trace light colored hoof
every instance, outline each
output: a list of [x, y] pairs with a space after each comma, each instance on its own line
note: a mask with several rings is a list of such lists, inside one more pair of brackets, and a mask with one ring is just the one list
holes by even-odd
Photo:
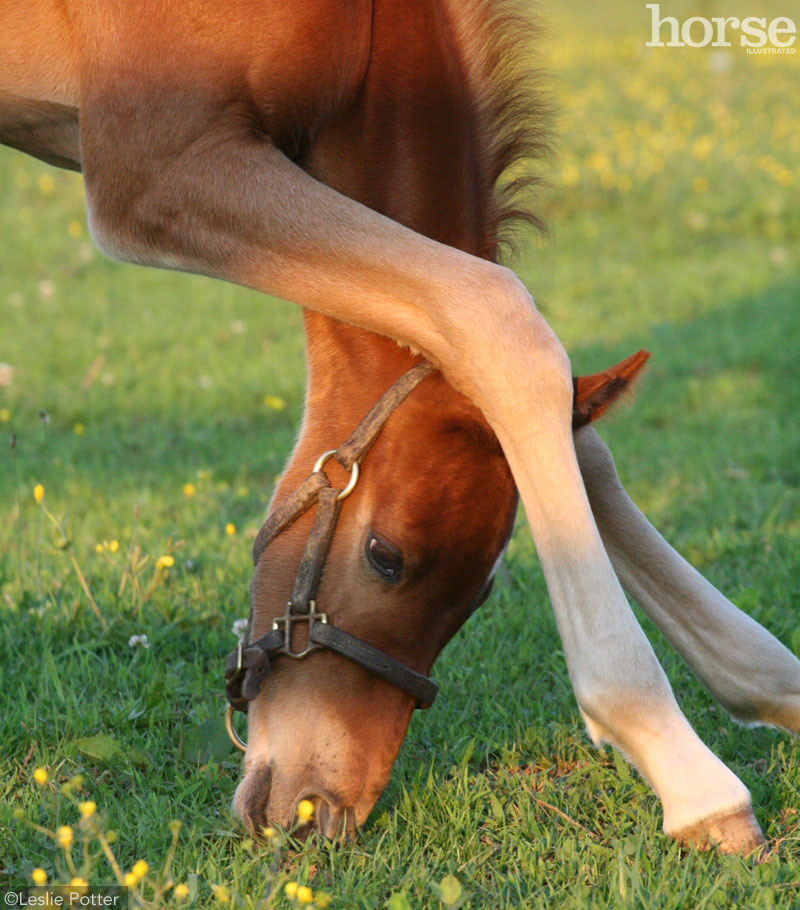
[[731, 813], [706, 819], [690, 827], [671, 835], [681, 843], [703, 851], [715, 848], [726, 854], [749, 854], [765, 844], [765, 838], [751, 808], [747, 807]]

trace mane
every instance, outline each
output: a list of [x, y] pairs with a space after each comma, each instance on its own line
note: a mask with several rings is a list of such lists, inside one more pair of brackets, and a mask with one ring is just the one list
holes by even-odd
[[456, 32], [463, 66], [469, 81], [485, 147], [482, 178], [484, 198], [488, 200], [486, 234], [488, 259], [511, 258], [517, 251], [516, 242], [520, 226], [530, 225], [546, 233], [546, 224], [533, 208], [542, 179], [541, 164], [549, 155], [549, 125], [553, 107], [545, 90], [542, 70], [536, 63], [535, 45], [542, 33], [542, 25], [523, 9], [519, 0], [446, 0], [450, 18]]

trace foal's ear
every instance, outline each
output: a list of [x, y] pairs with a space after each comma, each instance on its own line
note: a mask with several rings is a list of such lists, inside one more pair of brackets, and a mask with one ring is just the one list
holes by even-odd
[[650, 352], [640, 351], [605, 371], [587, 376], [573, 378], [574, 394], [572, 428], [577, 429], [588, 424], [602, 416], [606, 411], [626, 390], [630, 388], [650, 356]]

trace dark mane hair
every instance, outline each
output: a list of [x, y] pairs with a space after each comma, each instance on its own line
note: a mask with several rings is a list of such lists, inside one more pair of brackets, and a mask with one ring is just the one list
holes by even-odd
[[517, 0], [446, 0], [462, 53], [462, 61], [469, 79], [487, 150], [483, 167], [484, 197], [489, 200], [486, 254], [493, 259], [514, 256], [517, 230], [521, 225], [530, 225], [546, 233], [545, 223], [533, 208], [538, 188], [542, 183], [541, 162], [548, 157], [552, 103], [544, 85], [543, 73], [536, 60], [535, 46], [543, 31], [541, 23]]

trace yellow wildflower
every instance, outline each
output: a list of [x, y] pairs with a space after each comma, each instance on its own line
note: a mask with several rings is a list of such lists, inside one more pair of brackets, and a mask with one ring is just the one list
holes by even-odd
[[321, 910], [325, 910], [330, 904], [332, 900], [331, 896], [326, 893], [322, 892], [316, 894], [316, 906]]
[[83, 776], [79, 774], [73, 777], [70, 782], [75, 789], [79, 789], [83, 786], [84, 780]]
[[307, 904], [312, 902], [313, 898], [312, 888], [304, 885], [299, 887], [298, 888], [296, 897], [300, 904]]
[[265, 406], [276, 411], [281, 411], [285, 409], [286, 403], [284, 399], [279, 396], [271, 395], [267, 395], [264, 399]]
[[589, 162], [591, 167], [601, 173], [609, 172], [611, 169], [611, 163], [607, 156], [599, 153], [596, 153], [590, 156]]
[[75, 435], [80, 436], [84, 435], [85, 431], [85, 425], [79, 422], [74, 425], [74, 431]]
[[194, 484], [190, 482], [184, 484], [183, 489], [183, 494], [187, 497], [193, 497], [196, 492], [196, 488]]
[[704, 135], [694, 140], [690, 149], [692, 156], [699, 160], [704, 160], [709, 157], [714, 147], [714, 138], [710, 135]]
[[116, 539], [112, 539], [108, 545], [108, 549], [109, 549], [111, 553], [116, 553], [119, 548], [119, 543]]
[[83, 818], [90, 818], [96, 811], [97, 807], [94, 801], [89, 800], [78, 803], [78, 806], [80, 813]]
[[69, 223], [68, 228], [68, 232], [69, 236], [75, 239], [79, 238], [83, 232], [83, 228], [80, 222], [76, 220], [74, 220]]
[[226, 904], [230, 899], [230, 893], [228, 888], [223, 885], [212, 884], [211, 887], [215, 897], [219, 901]]
[[123, 883], [125, 887], [131, 888], [135, 888], [139, 882], [139, 878], [131, 872], [129, 872], [124, 875], [123, 879]]
[[232, 523], [228, 522], [225, 528], [225, 533], [229, 536], [233, 536], [236, 532], [236, 526]]
[[33, 771], [33, 777], [35, 781], [38, 785], [42, 786], [47, 783], [48, 777], [47, 771], [44, 768], [38, 767]]
[[44, 886], [47, 882], [47, 875], [42, 868], [37, 867], [32, 871], [31, 876], [33, 883], [38, 886]]
[[168, 555], [163, 555], [157, 559], [156, 563], [156, 567], [159, 569], [171, 568], [174, 564], [174, 559], [171, 555], [167, 554]]
[[97, 543], [95, 547], [96, 552], [99, 554], [103, 552], [103, 546], [101, 543]]
[[52, 192], [55, 187], [55, 179], [48, 173], [40, 175], [37, 181], [38, 189], [44, 194], [48, 194]]
[[189, 890], [188, 886], [184, 883], [180, 883], [175, 886], [174, 891], [174, 897], [178, 900], [182, 900], [189, 896]]
[[580, 170], [573, 164], [567, 164], [562, 171], [562, 181], [565, 187], [569, 187], [573, 186], [579, 182], [580, 176]]
[[297, 816], [300, 822], [304, 823], [310, 820], [314, 812], [314, 808], [313, 803], [309, 800], [305, 799], [300, 801], [297, 808]]
[[296, 881], [288, 881], [284, 887], [284, 891], [287, 896], [291, 899], [295, 898], [297, 894], [299, 886]]
[[56, 832], [56, 838], [59, 844], [62, 848], [67, 849], [72, 845], [73, 839], [73, 829], [69, 826], [60, 826]]
[[70, 882], [70, 886], [77, 888], [85, 888], [89, 886], [87, 880], [81, 877], [73, 877]]
[[138, 860], [134, 865], [131, 871], [135, 875], [140, 879], [144, 877], [147, 873], [149, 869], [149, 866], [146, 861], [142, 860]]
[[44, 497], [45, 492], [44, 488], [42, 484], [36, 484], [33, 491], [33, 495], [35, 500], [37, 504], [41, 503]]
[[10, 420], [11, 416], [10, 410], [7, 408], [2, 408], [0, 411], [0, 423], [6, 423]]

